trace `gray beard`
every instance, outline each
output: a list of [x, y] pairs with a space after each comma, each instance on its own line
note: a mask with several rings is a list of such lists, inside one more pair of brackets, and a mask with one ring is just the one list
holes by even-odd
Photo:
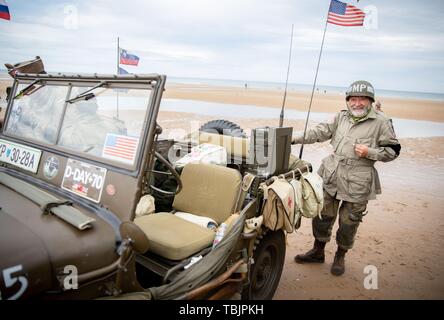
[[350, 107], [348, 107], [349, 112], [355, 117], [358, 118], [360, 118], [366, 115], [368, 112], [370, 108], [368, 105], [366, 108], [362, 109], [362, 111], [356, 110], [354, 110]]

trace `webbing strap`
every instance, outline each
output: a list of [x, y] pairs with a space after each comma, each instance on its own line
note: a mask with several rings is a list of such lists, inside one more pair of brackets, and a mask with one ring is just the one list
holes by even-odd
[[243, 178], [242, 185], [236, 212], [241, 210], [242, 208], [242, 206], [247, 194], [248, 193], [255, 178], [255, 176], [249, 173], [247, 173]]
[[44, 214], [49, 213], [50, 213], [51, 209], [58, 206], [65, 205], [72, 206], [72, 202], [68, 200], [67, 201], [61, 200], [57, 200], [59, 201], [52, 201], [45, 204], [41, 205], [41, 208]]

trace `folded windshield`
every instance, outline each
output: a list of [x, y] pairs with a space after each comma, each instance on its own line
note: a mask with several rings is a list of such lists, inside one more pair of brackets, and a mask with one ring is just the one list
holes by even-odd
[[[105, 82], [92, 83], [88, 86], [63, 84], [58, 85], [48, 84], [31, 95], [22, 95], [13, 101], [12, 110], [5, 126], [6, 133], [47, 144], [60, 146], [72, 151], [89, 154], [128, 165], [134, 165], [141, 141], [145, 118], [151, 95], [152, 90], [148, 88], [128, 88], [114, 84], [110, 86]], [[30, 84], [18, 84], [17, 93], [26, 88]]]

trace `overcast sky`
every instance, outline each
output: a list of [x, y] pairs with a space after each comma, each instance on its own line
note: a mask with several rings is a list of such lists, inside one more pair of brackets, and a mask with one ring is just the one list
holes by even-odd
[[[120, 36], [121, 47], [140, 57], [139, 67], [125, 67], [129, 72], [165, 74], [174, 77], [198, 77], [203, 78], [285, 82], [290, 41], [291, 24], [295, 24], [294, 33], [290, 82], [308, 84], [313, 81], [327, 13], [330, 0], [297, 1], [293, 0], [177, 0], [75, 1], [7, 0], [12, 21], [0, 20], [0, 65], [31, 59], [38, 54], [43, 58], [47, 71], [116, 73], [116, 36]], [[444, 92], [444, 0], [417, 1], [403, 0], [386, 1], [380, 0], [350, 0], [349, 3], [367, 11], [373, 22], [371, 28], [328, 25], [317, 84], [345, 86], [357, 79], [370, 80], [376, 88], [409, 91]]]

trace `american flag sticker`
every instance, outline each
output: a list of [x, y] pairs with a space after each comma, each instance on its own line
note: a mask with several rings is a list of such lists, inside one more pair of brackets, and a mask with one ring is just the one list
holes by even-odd
[[105, 142], [102, 155], [105, 158], [111, 159], [130, 164], [133, 164], [136, 155], [139, 139], [134, 137], [114, 134], [108, 133]]

